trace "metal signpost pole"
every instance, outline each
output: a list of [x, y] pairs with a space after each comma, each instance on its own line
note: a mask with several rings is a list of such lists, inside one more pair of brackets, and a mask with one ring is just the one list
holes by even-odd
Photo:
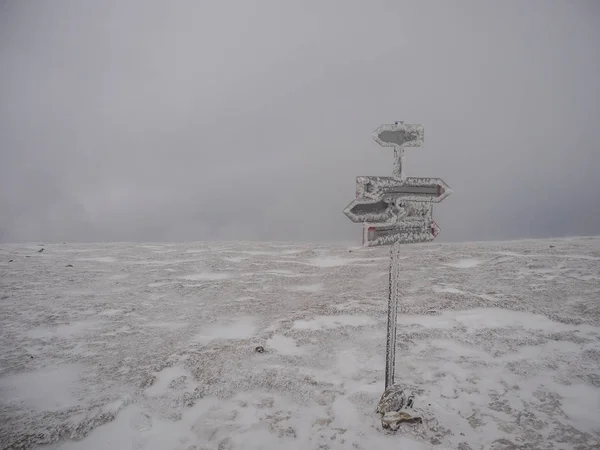
[[387, 332], [386, 351], [385, 386], [386, 390], [394, 384], [395, 366], [395, 359], [397, 316], [399, 293], [400, 263], [400, 242], [398, 241], [391, 246], [390, 257], [389, 283], [388, 304]]

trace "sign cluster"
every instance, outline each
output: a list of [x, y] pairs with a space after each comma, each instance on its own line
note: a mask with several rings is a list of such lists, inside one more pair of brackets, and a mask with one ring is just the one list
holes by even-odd
[[395, 159], [392, 177], [368, 176], [357, 176], [356, 198], [343, 210], [347, 217], [354, 222], [363, 224], [363, 246], [389, 245], [396, 243], [415, 243], [432, 241], [440, 231], [432, 216], [433, 204], [441, 202], [451, 193], [449, 186], [439, 178], [405, 177], [403, 171], [404, 148], [423, 146], [424, 130], [422, 125], [407, 124], [397, 122], [393, 124], [381, 125], [373, 134], [374, 140], [384, 147], [393, 147]]

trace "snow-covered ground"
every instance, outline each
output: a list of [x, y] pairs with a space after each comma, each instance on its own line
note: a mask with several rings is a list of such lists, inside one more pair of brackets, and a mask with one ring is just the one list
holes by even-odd
[[[288, 448], [293, 449], [419, 449], [424, 448], [481, 449], [600, 449], [600, 237], [496, 243], [404, 245], [402, 271], [404, 283], [399, 315], [396, 381], [416, 392], [415, 406], [423, 415], [425, 424], [405, 426], [396, 434], [383, 433], [375, 408], [383, 391], [389, 248], [354, 249], [338, 246], [266, 244], [262, 243], [44, 245], [5, 245], [0, 248], [0, 448], [95, 449], [171, 450]], [[255, 353], [256, 346], [265, 346], [265, 353]]]

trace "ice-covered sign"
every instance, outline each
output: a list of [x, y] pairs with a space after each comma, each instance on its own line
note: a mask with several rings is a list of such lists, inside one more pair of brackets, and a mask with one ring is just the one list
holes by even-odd
[[419, 243], [433, 241], [438, 234], [440, 230], [436, 223], [428, 218], [420, 221], [411, 223], [402, 223], [398, 225], [369, 225], [364, 227], [363, 233], [363, 245], [367, 247], [386, 245], [397, 243]]
[[400, 217], [400, 211], [395, 201], [386, 199], [362, 200], [356, 199], [349, 204], [344, 211], [345, 215], [351, 220], [356, 223], [372, 223], [389, 222], [396, 218]]
[[431, 216], [431, 205], [427, 203], [407, 201], [402, 197], [398, 197], [391, 195], [387, 195], [378, 198], [362, 200], [358, 199], [353, 200], [346, 208], [344, 212], [354, 223], [380, 223], [393, 224], [403, 221], [410, 223], [416, 219], [424, 219]]
[[[358, 176], [356, 182], [356, 198], [344, 210], [344, 214], [355, 223], [372, 224], [379, 225], [372, 228], [371, 238], [363, 234], [363, 245], [367, 246], [400, 243], [428, 242], [434, 239], [439, 231], [432, 218], [432, 203], [440, 203], [452, 192], [448, 185], [440, 178], [420, 177], [405, 177], [402, 171], [402, 160], [405, 147], [423, 146], [424, 126], [417, 124], [406, 124], [402, 121], [391, 124], [382, 125], [373, 132], [373, 137], [381, 146], [394, 148], [395, 158], [393, 176]], [[419, 203], [427, 205], [419, 207]]]
[[417, 124], [406, 124], [403, 122], [396, 122], [393, 124], [384, 124], [377, 128], [373, 133], [374, 140], [384, 147], [418, 147], [423, 145], [424, 135], [424, 129], [423, 125]]
[[445, 199], [452, 192], [448, 185], [440, 178], [406, 177], [401, 184], [395, 177], [361, 176], [357, 177], [356, 199], [382, 199], [388, 201], [391, 199], [400, 199], [405, 201], [430, 202], [438, 203]]

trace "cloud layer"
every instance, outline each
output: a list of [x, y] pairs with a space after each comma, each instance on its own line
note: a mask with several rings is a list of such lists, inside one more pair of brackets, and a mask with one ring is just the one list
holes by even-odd
[[600, 115], [600, 8], [596, 2], [481, 2], [315, 1], [125, 1], [57, 0], [50, 2], [0, 2], [0, 241], [282, 240], [360, 242], [360, 226], [351, 223], [341, 212], [354, 196], [356, 175], [391, 175], [392, 149], [379, 147], [370, 136], [378, 125], [398, 120], [425, 125], [425, 147], [407, 149], [407, 175], [442, 177], [455, 192], [433, 211], [442, 229], [439, 241], [478, 240], [600, 234], [598, 123]]

